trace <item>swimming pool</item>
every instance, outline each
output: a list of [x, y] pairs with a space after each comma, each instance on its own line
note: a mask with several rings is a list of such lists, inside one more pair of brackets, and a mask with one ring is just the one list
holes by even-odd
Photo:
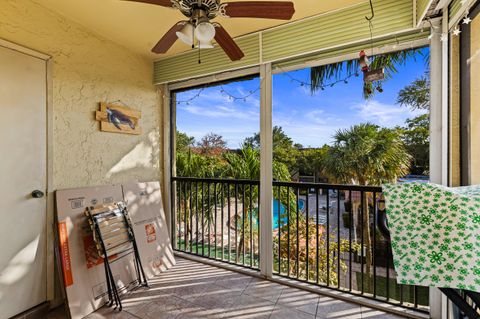
[[[279, 213], [280, 211], [280, 215], [284, 215], [286, 212], [286, 208], [278, 199], [274, 199], [273, 202], [273, 227], [274, 229], [279, 227]], [[304, 212], [305, 208], [305, 200], [303, 199], [299, 199], [298, 202], [298, 207], [301, 212]], [[284, 217], [283, 217], [281, 221], [282, 225], [286, 224], [288, 218]]]

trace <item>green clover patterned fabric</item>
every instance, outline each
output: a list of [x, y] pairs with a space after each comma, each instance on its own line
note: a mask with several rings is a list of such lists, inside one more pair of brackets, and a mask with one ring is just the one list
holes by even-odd
[[397, 274], [397, 282], [403, 284], [454, 288], [465, 289], [480, 292], [480, 186], [449, 188], [439, 185], [423, 183], [405, 183], [401, 184], [389, 184], [383, 186], [389, 229], [390, 229], [394, 263]]

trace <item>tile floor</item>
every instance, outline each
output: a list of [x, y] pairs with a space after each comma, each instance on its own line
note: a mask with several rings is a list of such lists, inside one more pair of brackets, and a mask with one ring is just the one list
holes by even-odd
[[[337, 318], [364, 318], [368, 319], [379, 318], [391, 319], [400, 317], [372, 309], [267, 281], [212, 266], [181, 258], [177, 258], [177, 266], [156, 278], [149, 280], [150, 288], [135, 290], [122, 298], [124, 309], [121, 313], [108, 308], [103, 308], [88, 316], [87, 319], [99, 319], [103, 318], [122, 319], [213, 318], [233, 318], [237, 319], [258, 318], [300, 319], [307, 318]], [[48, 319], [57, 319], [64, 318], [60, 309], [50, 315]]]

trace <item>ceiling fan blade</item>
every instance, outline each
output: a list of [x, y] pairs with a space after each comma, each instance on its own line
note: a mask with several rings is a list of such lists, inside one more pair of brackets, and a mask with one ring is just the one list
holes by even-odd
[[226, 17], [230, 17], [234, 18], [239, 17], [262, 18], [271, 19], [290, 20], [295, 12], [294, 5], [292, 2], [286, 1], [248, 1], [244, 2], [231, 2], [223, 3], [220, 7], [220, 14]]
[[126, 1], [137, 2], [151, 4], [167, 7], [172, 7], [173, 5], [171, 0], [124, 0]]
[[214, 24], [216, 33], [215, 34], [215, 39], [218, 44], [222, 48], [232, 61], [236, 61], [242, 59], [244, 56], [244, 54], [234, 40], [220, 24], [216, 23]]
[[184, 21], [180, 21], [167, 31], [164, 35], [159, 41], [152, 49], [152, 52], [159, 54], [167, 52], [175, 42], [178, 38], [176, 34], [176, 32], [180, 31], [185, 25], [188, 22]]

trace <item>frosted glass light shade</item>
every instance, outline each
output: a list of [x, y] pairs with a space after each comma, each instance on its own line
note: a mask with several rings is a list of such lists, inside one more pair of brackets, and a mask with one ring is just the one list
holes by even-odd
[[209, 22], [200, 22], [195, 29], [195, 35], [199, 42], [204, 43], [212, 41], [215, 36], [215, 27]]
[[193, 45], [194, 37], [194, 28], [192, 24], [188, 23], [180, 30], [181, 31], [176, 32], [177, 37], [183, 42], [188, 45]]
[[197, 44], [197, 48], [204, 49], [209, 49], [214, 48], [213, 44], [209, 41], [205, 42], [203, 41], [199, 41], [198, 46]]

